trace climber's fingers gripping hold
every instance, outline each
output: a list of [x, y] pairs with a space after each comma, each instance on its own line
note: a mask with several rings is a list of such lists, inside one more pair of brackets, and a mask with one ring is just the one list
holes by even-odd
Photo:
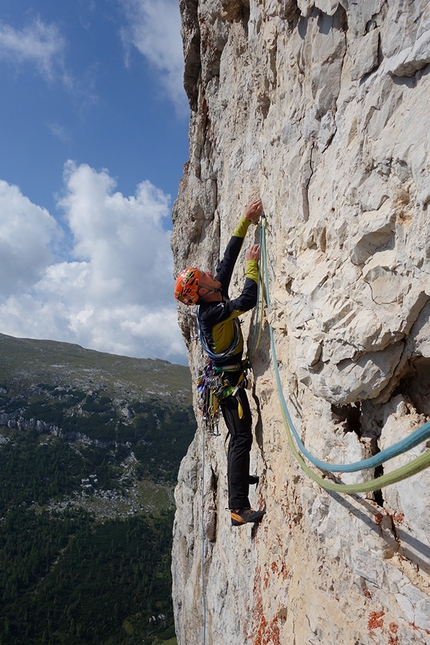
[[258, 199], [250, 202], [246, 208], [245, 212], [244, 217], [252, 222], [252, 223], [257, 224], [259, 218], [262, 211], [262, 203], [260, 199]]
[[246, 254], [246, 259], [249, 260], [256, 260], [258, 261], [260, 257], [260, 245], [258, 244], [253, 244], [248, 250]]

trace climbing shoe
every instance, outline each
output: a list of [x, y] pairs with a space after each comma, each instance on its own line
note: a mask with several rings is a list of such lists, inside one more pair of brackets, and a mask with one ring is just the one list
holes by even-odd
[[250, 485], [258, 485], [259, 481], [259, 476], [257, 475], [249, 475], [249, 479], [248, 480]]
[[242, 509], [231, 510], [231, 521], [233, 526], [239, 526], [248, 523], [259, 523], [265, 514], [265, 510], [256, 511], [251, 508], [240, 508]]

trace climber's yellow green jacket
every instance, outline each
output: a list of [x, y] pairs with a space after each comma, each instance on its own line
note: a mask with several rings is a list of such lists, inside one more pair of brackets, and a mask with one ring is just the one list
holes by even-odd
[[[216, 302], [200, 303], [198, 310], [198, 319], [201, 334], [210, 351], [216, 355], [214, 362], [216, 366], [234, 365], [240, 363], [243, 350], [243, 338], [238, 321], [238, 317], [255, 306], [257, 302], [258, 260], [247, 260], [244, 287], [240, 295], [230, 301], [228, 291], [234, 267], [251, 221], [242, 217], [227, 246], [222, 260], [217, 268], [215, 279], [221, 282], [222, 302]], [[225, 354], [230, 347], [231, 351]]]

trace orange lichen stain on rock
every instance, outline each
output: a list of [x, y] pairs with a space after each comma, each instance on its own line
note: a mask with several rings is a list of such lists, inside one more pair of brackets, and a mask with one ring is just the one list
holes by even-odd
[[271, 569], [273, 573], [284, 580], [288, 577], [289, 573], [289, 571], [286, 566], [286, 565], [283, 561], [280, 567], [279, 567], [277, 562], [273, 561], [271, 565]]
[[263, 637], [262, 645], [282, 645], [280, 638], [280, 632], [278, 624], [278, 617], [275, 617], [271, 622], [266, 632]]
[[389, 625], [389, 632], [390, 632], [388, 636], [388, 645], [399, 645], [399, 639], [397, 635], [398, 627], [397, 623], [391, 622]]
[[263, 615], [260, 620], [260, 623], [256, 629], [253, 634], [253, 645], [282, 645], [280, 638], [280, 632], [278, 624], [278, 617], [275, 617], [269, 624], [266, 618]]
[[367, 589], [366, 588], [363, 592], [364, 595], [368, 598], [372, 598], [372, 596], [371, 592]]
[[286, 566], [285, 562], [283, 562], [279, 565], [277, 561], [272, 561], [270, 564], [270, 568], [266, 569], [263, 578], [263, 585], [264, 589], [268, 588], [272, 575], [282, 579], [282, 582], [286, 580], [289, 574], [289, 571]]
[[384, 516], [380, 513], [376, 513], [374, 517], [374, 520], [377, 525], [380, 525], [382, 521], [383, 517]]
[[399, 645], [399, 638], [397, 635], [398, 629], [399, 631], [399, 626], [394, 623], [390, 623], [388, 626], [388, 632], [389, 630], [388, 639], [388, 645]]
[[404, 513], [400, 513], [395, 512], [392, 516], [392, 518], [395, 523], [402, 524], [404, 521]]
[[[254, 581], [254, 592], [255, 600], [253, 613], [255, 618], [254, 626], [251, 633], [252, 645], [282, 645], [280, 638], [280, 632], [278, 624], [279, 617], [275, 615], [274, 619], [269, 622], [263, 612], [263, 601], [260, 589], [261, 579], [261, 572], [258, 568]], [[265, 575], [264, 584], [265, 584], [266, 577]]]
[[379, 612], [371, 612], [369, 616], [368, 627], [369, 630], [378, 628], [382, 628], [384, 623], [383, 617], [385, 614], [384, 610]]

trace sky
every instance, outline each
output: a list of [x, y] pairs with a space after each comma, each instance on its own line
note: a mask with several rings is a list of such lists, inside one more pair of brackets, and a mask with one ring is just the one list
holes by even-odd
[[188, 104], [183, 88], [183, 61], [178, 0], [0, 0], [0, 274], [0, 333], [22, 338], [38, 338], [69, 342], [100, 351], [142, 358], [155, 358], [186, 364], [186, 350], [177, 323], [176, 305], [173, 296], [173, 260], [170, 248], [171, 211], [188, 153]]

